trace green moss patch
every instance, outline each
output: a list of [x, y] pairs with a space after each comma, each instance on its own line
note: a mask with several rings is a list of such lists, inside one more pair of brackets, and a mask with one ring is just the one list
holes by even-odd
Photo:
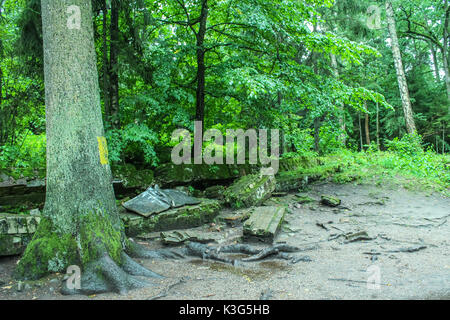
[[80, 223], [80, 229], [78, 242], [80, 250], [80, 254], [83, 266], [99, 258], [106, 253], [118, 264], [121, 265], [121, 253], [123, 249], [122, 244], [122, 235], [120, 231], [115, 229], [108, 217], [103, 217], [104, 213], [100, 212], [95, 213], [91, 212], [82, 216]]
[[234, 208], [242, 208], [246, 207], [257, 206], [261, 204], [266, 200], [270, 198], [272, 192], [275, 190], [276, 184], [275, 178], [272, 176], [247, 175], [241, 178], [232, 185], [224, 192], [225, 202]]
[[40, 223], [36, 233], [27, 248], [15, 271], [15, 277], [19, 279], [30, 280], [37, 280], [53, 272], [60, 272], [64, 270], [70, 265], [77, 264], [78, 260], [77, 255], [77, 245], [75, 239], [70, 235], [63, 235], [53, 232], [52, 224], [49, 219], [43, 218]]

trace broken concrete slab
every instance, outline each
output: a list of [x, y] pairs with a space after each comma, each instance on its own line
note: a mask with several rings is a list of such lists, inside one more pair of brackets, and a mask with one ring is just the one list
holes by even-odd
[[205, 164], [198, 165], [192, 164], [186, 164], [176, 165], [172, 163], [168, 163], [160, 166], [155, 170], [155, 176], [157, 183], [164, 187], [170, 187], [171, 188], [175, 186], [186, 185], [194, 183], [201, 183], [204, 185], [210, 185], [215, 184], [219, 181], [228, 181], [230, 182], [243, 175], [250, 174], [258, 171], [258, 166], [254, 165], [216, 165], [212, 166]]
[[136, 197], [124, 203], [123, 202], [123, 207], [130, 211], [134, 212], [145, 217], [163, 212], [171, 208], [177, 208], [186, 205], [195, 205], [201, 203], [198, 199], [191, 197], [179, 190], [162, 190], [158, 188], [153, 188], [151, 187]]
[[272, 243], [281, 227], [286, 211], [285, 207], [267, 207], [259, 207], [253, 208], [250, 218], [245, 222], [243, 227], [244, 239], [249, 240], [257, 240]]
[[307, 174], [303, 173], [303, 171], [288, 171], [282, 172], [276, 175], [276, 185], [275, 192], [286, 192], [295, 191], [299, 190], [304, 189], [309, 182], [309, 178]]
[[14, 214], [10, 214], [0, 213], [0, 234], [31, 234], [35, 232], [40, 221], [40, 216], [31, 216]]
[[225, 202], [233, 208], [244, 208], [261, 205], [265, 200], [269, 199], [276, 186], [276, 181], [274, 176], [248, 175], [241, 178], [224, 191]]
[[222, 200], [224, 199], [224, 195], [225, 187], [221, 185], [216, 185], [218, 186], [212, 186], [205, 189], [204, 194], [206, 198], [211, 199], [215, 199]]
[[171, 204], [163, 197], [160, 197], [157, 191], [152, 188], [147, 189], [147, 190], [136, 197], [124, 203], [123, 202], [123, 207], [130, 211], [134, 212], [145, 217], [148, 217], [153, 214], [157, 214], [161, 212], [165, 211], [171, 208]]
[[216, 200], [206, 199], [198, 199], [202, 202], [197, 205], [189, 206], [185, 206], [178, 208], [173, 208], [157, 214], [153, 214], [147, 217], [124, 210], [121, 211], [121, 217], [125, 225], [126, 234], [129, 236], [135, 236], [139, 234], [160, 231], [165, 231], [177, 229], [182, 229], [196, 227], [212, 222], [217, 215], [221, 207], [220, 203]]
[[219, 238], [218, 236], [214, 237], [210, 231], [209, 233], [190, 230], [187, 231], [183, 230], [174, 230], [176, 231], [165, 232], [161, 232], [160, 235], [161, 240], [164, 244], [171, 245], [176, 245], [181, 244], [187, 241], [190, 241], [202, 243], [207, 243], [216, 242]]
[[251, 207], [246, 209], [240, 210], [235, 212], [234, 214], [223, 217], [222, 219], [226, 224], [231, 226], [234, 227], [238, 225], [246, 220], [251, 216], [252, 211]]

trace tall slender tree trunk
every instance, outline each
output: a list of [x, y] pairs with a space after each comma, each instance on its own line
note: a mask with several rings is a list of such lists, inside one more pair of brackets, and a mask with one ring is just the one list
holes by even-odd
[[109, 98], [111, 114], [111, 118], [110, 120], [114, 128], [120, 128], [119, 100], [119, 84], [118, 65], [119, 43], [119, 0], [111, 0], [111, 14], [110, 37], [110, 68], [109, 72], [110, 80], [110, 98]]
[[206, 68], [205, 61], [205, 55], [206, 53], [204, 45], [205, 36], [206, 36], [208, 13], [208, 0], [203, 0], [202, 5], [200, 19], [200, 23], [199, 30], [197, 34], [197, 79], [196, 102], [196, 112], [195, 121], [201, 121], [202, 125], [202, 132], [204, 127], [205, 107]]
[[364, 150], [363, 143], [362, 126], [361, 123], [361, 112], [358, 111], [358, 120], [359, 132], [360, 142], [360, 146], [361, 152]]
[[434, 71], [436, 80], [439, 82], [440, 80], [439, 67], [436, 50], [432, 42], [430, 41], [429, 40], [429, 44], [432, 57], [432, 61], [434, 66]]
[[320, 132], [321, 122], [319, 118], [315, 118], [314, 121], [314, 144], [315, 150], [319, 155], [320, 153]]
[[442, 153], [444, 156], [445, 152], [445, 124], [443, 124], [442, 142]]
[[380, 137], [379, 116], [379, 104], [377, 101], [376, 106], [376, 134], [377, 146], [379, 152], [380, 150]]
[[394, 62], [397, 74], [398, 84], [400, 92], [406, 125], [407, 132], [410, 134], [416, 132], [416, 128], [413, 116], [413, 112], [410, 99], [408, 86], [405, 74], [401, 55], [398, 41], [394, 11], [392, 5], [392, 3], [388, 0], [386, 2], [387, 24], [388, 22], [389, 31], [392, 43], [392, 51], [394, 59]]
[[368, 145], [368, 147], [371, 143], [370, 136], [369, 119], [369, 115], [367, 112], [365, 115], [365, 129], [366, 141], [366, 145]]
[[439, 154], [439, 146], [438, 139], [438, 135], [435, 137], [436, 141], [436, 153]]
[[[369, 115], [366, 111], [365, 116], [365, 135], [366, 145], [370, 146], [369, 145], [371, 144], [370, 137], [369, 117]], [[364, 101], [364, 106], [367, 111], [367, 101]]]
[[449, 65], [450, 65], [448, 52], [445, 52], [449, 49], [442, 49], [442, 53], [444, 65], [445, 79], [447, 93], [448, 105], [448, 112], [450, 115], [450, 76]]
[[450, 114], [450, 72], [449, 68], [450, 62], [450, 49], [449, 38], [450, 36], [448, 32], [450, 23], [450, 10], [448, 1], [444, 1], [445, 5], [446, 16], [445, 18], [443, 32], [443, 44], [442, 51], [443, 63], [445, 74], [445, 79], [447, 92], [448, 104], [448, 114]]
[[[44, 49], [44, 66], [46, 101], [47, 139], [47, 188], [44, 212], [36, 233], [27, 248], [15, 271], [15, 277], [23, 279], [36, 279], [52, 272], [65, 272], [66, 268], [72, 265], [80, 266], [82, 270], [80, 287], [62, 287], [66, 293], [84, 293], [89, 294], [114, 290], [123, 293], [130, 289], [147, 285], [129, 275], [131, 265], [138, 265], [124, 253], [124, 249], [134, 247], [126, 237], [116, 206], [103, 126], [93, 32], [91, 0], [41, 0]], [[145, 275], [142, 269], [134, 274]]]

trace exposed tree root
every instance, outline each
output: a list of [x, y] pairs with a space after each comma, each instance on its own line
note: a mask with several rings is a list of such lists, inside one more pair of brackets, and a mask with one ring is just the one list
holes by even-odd
[[122, 267], [125, 272], [131, 275], [136, 276], [141, 276], [160, 279], [164, 278], [164, 276], [158, 274], [144, 267], [138, 263], [136, 262], [126, 254], [122, 252]]
[[82, 273], [81, 278], [80, 288], [69, 288], [67, 282], [64, 283], [61, 290], [61, 293], [67, 295], [82, 294], [87, 295], [110, 292], [115, 292], [124, 295], [130, 290], [142, 288], [149, 286], [152, 283], [138, 278], [125, 271], [126, 270], [139, 275], [154, 277], [156, 274], [147, 269], [148, 272], [144, 272], [144, 267], [137, 268], [135, 264], [129, 262], [129, 257], [123, 256], [127, 260], [121, 268], [107, 255], [104, 256], [88, 264]]
[[88, 264], [82, 273], [81, 279], [80, 288], [69, 289], [65, 281], [60, 293], [67, 295], [82, 294], [87, 295], [111, 292], [115, 292], [121, 294], [125, 294], [130, 290], [142, 288], [152, 285], [152, 283], [139, 277], [153, 278], [160, 279], [164, 277], [144, 267], [132, 259], [127, 253], [136, 258], [153, 259], [176, 259], [185, 258], [182, 254], [173, 250], [149, 250], [131, 240], [129, 240], [125, 251], [121, 253], [121, 262], [120, 266], [113, 261], [106, 252], [102, 257]]
[[[212, 260], [236, 265], [241, 262], [253, 262], [263, 260], [269, 258], [288, 260], [292, 263], [296, 263], [300, 261], [308, 262], [313, 260], [306, 256], [300, 257], [295, 257], [287, 253], [289, 253], [302, 251], [298, 248], [284, 244], [277, 245], [263, 249], [259, 249], [248, 245], [240, 244], [218, 247], [213, 247], [198, 243], [192, 242], [187, 244], [185, 251], [185, 255], [199, 257], [205, 260]], [[249, 257], [241, 259], [230, 259], [221, 255], [221, 253], [237, 253], [250, 255]]]
[[137, 244], [133, 240], [129, 239], [126, 250], [127, 254], [134, 258], [151, 259], [182, 259], [185, 257], [181, 251], [174, 249], [170, 250], [168, 249], [150, 250], [141, 245]]
[[[312, 261], [308, 256], [297, 258], [287, 253], [297, 252], [302, 251], [298, 248], [283, 244], [276, 245], [265, 249], [261, 249], [242, 244], [214, 247], [199, 243], [193, 242], [188, 243], [185, 248], [177, 249], [171, 249], [149, 250], [129, 239], [125, 251], [121, 253], [121, 262], [120, 266], [106, 253], [100, 258], [89, 263], [83, 271], [81, 277], [80, 288], [68, 289], [68, 283], [64, 283], [61, 292], [66, 295], [81, 294], [87, 295], [110, 292], [115, 292], [121, 294], [125, 294], [130, 290], [142, 288], [152, 285], [152, 283], [138, 277], [155, 278], [160, 279], [164, 277], [145, 268], [133, 260], [130, 256], [137, 258], [150, 259], [181, 259], [187, 256], [194, 256], [199, 257], [205, 260], [212, 260], [234, 265], [241, 263], [251, 262], [263, 260], [268, 258], [288, 260], [292, 263], [303, 261]], [[230, 259], [223, 255], [231, 253], [250, 255], [246, 258], [240, 259]]]

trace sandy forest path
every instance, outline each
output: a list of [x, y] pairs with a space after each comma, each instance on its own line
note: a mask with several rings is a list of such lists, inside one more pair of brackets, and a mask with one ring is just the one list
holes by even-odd
[[[63, 275], [53, 275], [36, 283], [19, 285], [10, 278], [18, 257], [0, 259], [0, 299], [96, 299], [100, 300], [119, 299], [215, 299], [374, 299], [450, 299], [450, 199], [438, 194], [427, 194], [396, 187], [365, 185], [339, 185], [323, 183], [311, 185], [305, 194], [317, 200], [323, 194], [336, 196], [342, 200], [342, 205], [334, 209], [315, 202], [300, 204], [294, 193], [276, 200], [287, 205], [290, 209], [276, 242], [283, 242], [306, 250], [293, 255], [310, 257], [311, 261], [292, 264], [282, 260], [265, 260], [234, 267], [220, 263], [193, 258], [181, 260], [140, 260], [148, 268], [167, 277], [162, 280], [154, 280], [155, 285], [149, 288], [133, 291], [123, 296], [108, 293], [89, 297], [83, 296], [66, 297], [58, 294]], [[225, 227], [218, 231], [208, 225], [199, 229], [225, 237], [242, 232], [242, 227]], [[142, 242], [153, 248], [161, 247], [160, 241]], [[380, 285], [375, 284], [378, 277]], [[368, 278], [373, 280], [367, 285]]]

